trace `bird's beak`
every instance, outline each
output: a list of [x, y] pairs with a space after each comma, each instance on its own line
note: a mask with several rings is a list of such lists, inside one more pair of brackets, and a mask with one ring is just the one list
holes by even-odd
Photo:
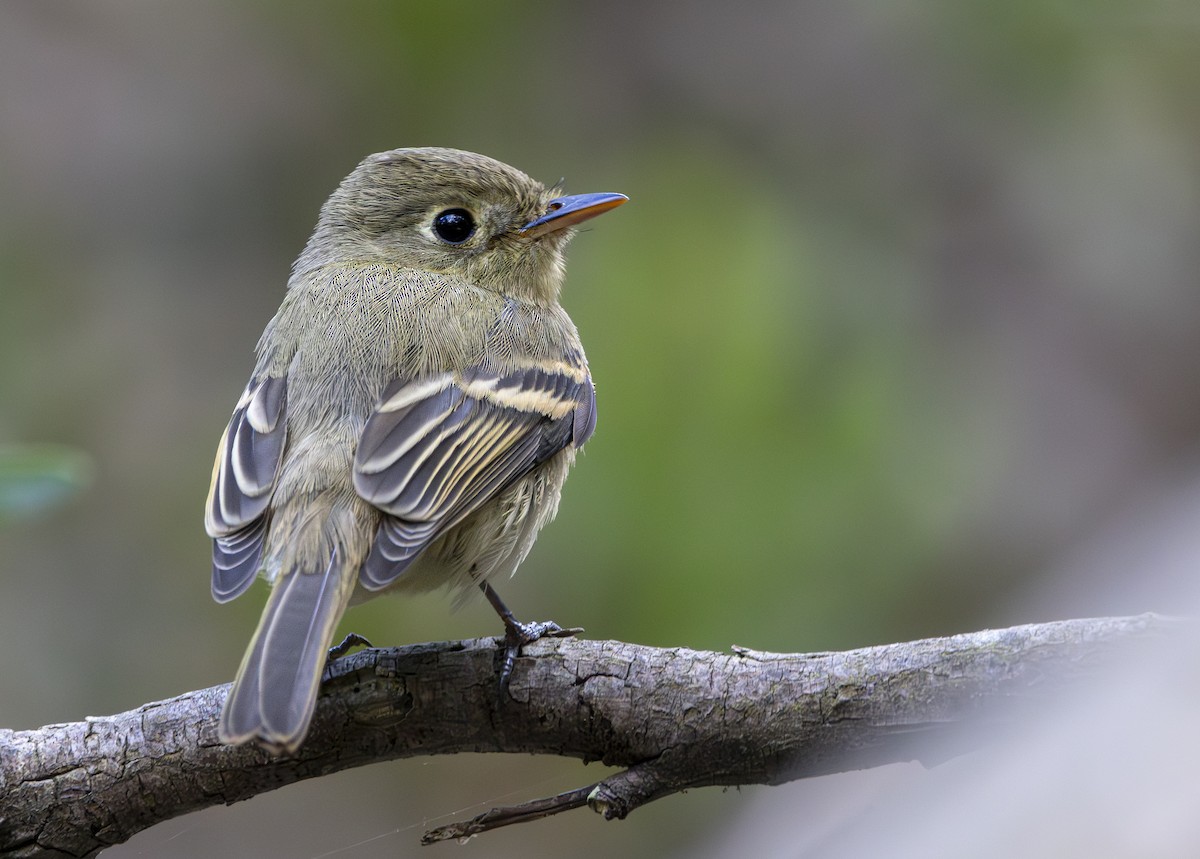
[[547, 213], [523, 226], [517, 232], [520, 236], [533, 239], [572, 226], [610, 210], [626, 202], [629, 197], [618, 193], [590, 193], [556, 198], [550, 201]]

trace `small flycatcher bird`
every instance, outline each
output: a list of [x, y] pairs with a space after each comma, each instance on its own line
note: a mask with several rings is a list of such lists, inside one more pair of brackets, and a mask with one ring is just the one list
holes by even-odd
[[230, 745], [251, 741], [279, 754], [296, 751], [308, 731], [331, 636], [348, 603], [389, 590], [480, 586], [506, 623], [507, 669], [520, 645], [557, 626], [518, 624], [487, 582], [512, 573], [527, 555], [540, 528], [554, 517], [567, 471], [595, 427], [595, 392], [577, 330], [558, 302], [571, 227], [626, 202], [625, 195], [606, 193], [563, 196], [513, 168], [481, 155], [445, 148], [413, 148], [370, 155], [346, 178], [323, 206], [314, 232], [294, 266], [283, 303], [257, 343], [255, 367], [219, 445], [206, 509], [205, 528], [214, 540], [212, 594], [221, 603], [241, 595], [261, 573], [273, 587], [220, 718], [219, 738]]

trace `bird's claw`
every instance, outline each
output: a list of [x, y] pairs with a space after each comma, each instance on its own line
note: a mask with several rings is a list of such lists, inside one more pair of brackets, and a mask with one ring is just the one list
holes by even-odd
[[561, 638], [571, 637], [584, 631], [578, 627], [564, 628], [552, 621], [522, 623], [514, 619], [510, 621], [505, 618], [504, 654], [500, 672], [500, 690], [502, 694], [507, 690], [516, 661], [522, 647], [546, 637]]
[[332, 662], [347, 654], [350, 650], [357, 646], [372, 647], [371, 642], [363, 636], [353, 632], [346, 635], [342, 641], [328, 650], [327, 661]]

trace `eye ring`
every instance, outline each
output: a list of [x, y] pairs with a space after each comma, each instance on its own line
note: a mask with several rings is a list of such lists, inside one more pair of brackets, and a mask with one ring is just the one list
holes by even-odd
[[460, 245], [466, 241], [475, 233], [476, 225], [473, 217], [468, 210], [460, 208], [453, 208], [442, 211], [435, 216], [432, 223], [432, 230], [439, 239], [451, 245]]

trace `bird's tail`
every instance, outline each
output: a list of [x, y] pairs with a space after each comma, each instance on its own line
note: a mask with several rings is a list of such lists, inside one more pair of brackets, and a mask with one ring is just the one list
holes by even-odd
[[325, 570], [294, 569], [281, 573], [273, 586], [259, 624], [250, 643], [221, 714], [218, 733], [222, 743], [237, 744], [252, 740], [275, 753], [293, 753], [305, 738], [315, 706], [319, 684], [333, 632], [346, 607], [358, 572], [345, 567], [344, 552], [335, 549]]

